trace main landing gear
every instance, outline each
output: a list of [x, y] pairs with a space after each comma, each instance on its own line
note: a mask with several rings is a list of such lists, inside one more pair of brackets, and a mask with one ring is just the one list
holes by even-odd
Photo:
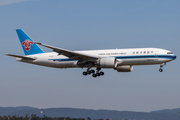
[[159, 72], [163, 72], [163, 70], [162, 68], [165, 64], [166, 66], [166, 63], [162, 63], [160, 66]]
[[84, 71], [83, 74], [85, 76], [92, 74], [92, 77], [103, 76], [104, 74], [105, 73], [101, 71], [100, 73], [101, 68], [97, 68], [95, 73], [95, 70], [91, 69], [91, 70]]

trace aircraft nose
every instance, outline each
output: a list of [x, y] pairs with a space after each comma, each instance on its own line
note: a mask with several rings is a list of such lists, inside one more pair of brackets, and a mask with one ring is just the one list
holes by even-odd
[[173, 56], [173, 60], [177, 58], [178, 57], [174, 54]]

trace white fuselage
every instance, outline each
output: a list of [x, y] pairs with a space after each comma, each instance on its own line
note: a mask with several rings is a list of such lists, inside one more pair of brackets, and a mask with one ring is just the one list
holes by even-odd
[[[169, 62], [175, 59], [176, 57], [176, 55], [167, 50], [155, 48], [137, 48], [135, 49], [116, 49], [100, 50], [96, 50], [78, 51], [74, 51], [76, 52], [89, 55], [101, 57], [116, 57], [116, 59], [120, 61], [120, 64], [117, 65], [145, 65], [160, 64]], [[35, 60], [24, 60], [20, 58], [17, 58], [18, 61], [25, 62], [33, 64], [51, 67], [60, 68], [72, 68], [81, 67], [77, 64], [78, 60], [70, 59], [67, 57], [59, 54], [55, 52], [48, 52], [50, 53], [45, 53], [30, 55], [27, 57], [35, 58]], [[95, 67], [97, 66], [93, 66], [91, 67]]]

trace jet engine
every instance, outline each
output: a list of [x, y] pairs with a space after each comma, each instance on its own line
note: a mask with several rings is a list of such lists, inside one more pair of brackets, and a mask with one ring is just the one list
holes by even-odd
[[116, 68], [117, 66], [116, 58], [114, 57], [103, 57], [105, 58], [100, 58], [97, 63], [97, 65], [101, 67], [102, 68]]
[[131, 65], [124, 65], [120, 66], [117, 66], [116, 70], [119, 72], [131, 72], [133, 70], [133, 66]]

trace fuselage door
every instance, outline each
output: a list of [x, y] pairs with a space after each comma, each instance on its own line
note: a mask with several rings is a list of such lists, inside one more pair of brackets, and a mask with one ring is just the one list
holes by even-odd
[[157, 51], [155, 51], [155, 57], [158, 57], [159, 56], [159, 52]]

